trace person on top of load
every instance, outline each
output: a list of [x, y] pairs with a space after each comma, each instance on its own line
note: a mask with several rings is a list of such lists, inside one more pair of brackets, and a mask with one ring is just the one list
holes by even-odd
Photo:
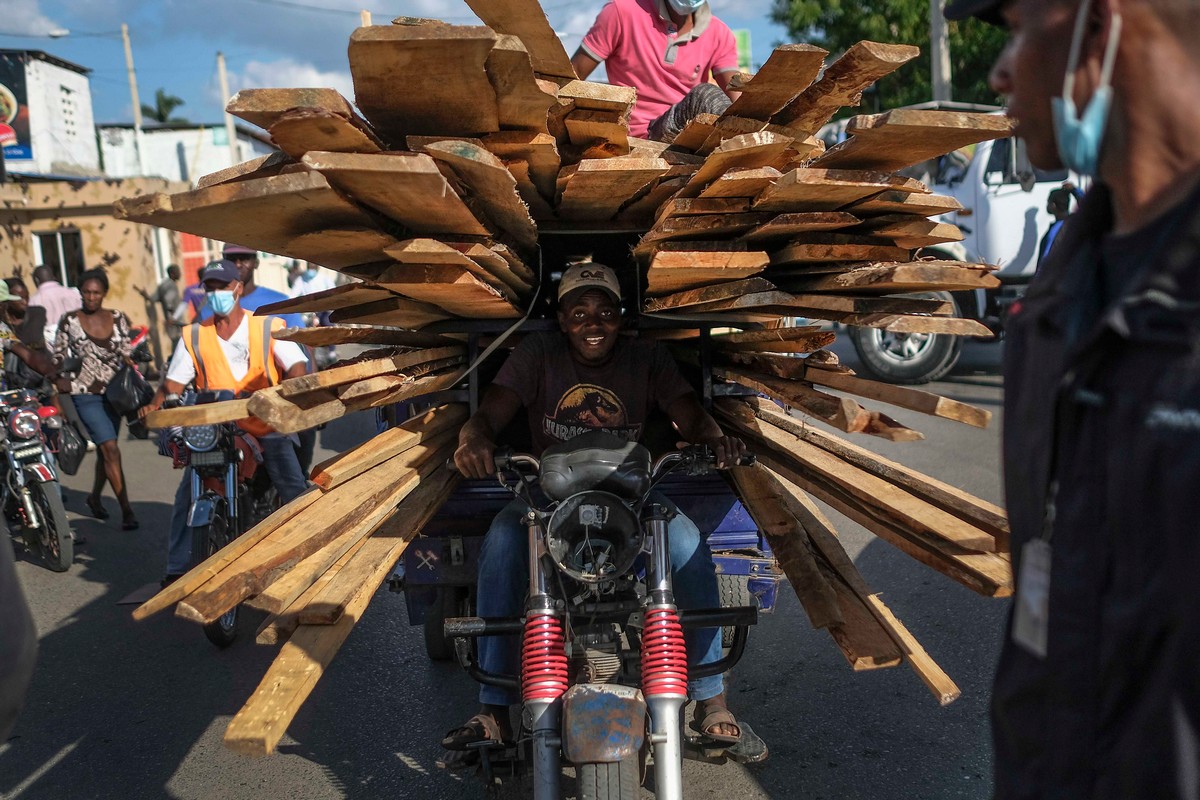
[[[185, 327], [168, 366], [167, 375], [151, 402], [139, 412], [142, 416], [161, 407], [167, 395], [178, 395], [193, 380], [198, 391], [232, 390], [240, 397], [305, 373], [307, 361], [302, 348], [295, 343], [275, 340], [272, 333], [285, 327], [283, 321], [272, 316], [259, 317], [242, 310], [240, 303], [243, 287], [236, 265], [226, 259], [208, 263], [199, 274], [212, 315], [205, 320]], [[307, 482], [299, 462], [295, 437], [278, 434], [260, 420], [248, 418], [239, 422], [239, 427], [256, 437], [263, 450], [263, 464], [282, 502], [286, 504], [306, 490]], [[170, 531], [165, 585], [182, 575], [190, 566], [192, 551], [186, 528], [191, 476], [186, 469], [175, 498]]]
[[[524, 406], [529, 419], [535, 453], [587, 430], [600, 429], [633, 441], [641, 439], [648, 415], [656, 408], [666, 413], [685, 441], [710, 445], [721, 466], [732, 466], [746, 451], [741, 439], [725, 434], [699, 401], [667, 350], [660, 343], [621, 335], [620, 285], [612, 269], [590, 261], [569, 266], [559, 282], [557, 316], [561, 332], [529, 335], [515, 348], [484, 395], [477, 411], [460, 431], [454, 465], [467, 478], [493, 478], [495, 439]], [[487, 533], [479, 557], [477, 614], [484, 617], [520, 617], [528, 582], [527, 533], [521, 519], [528, 509], [520, 499], [513, 501], [495, 517]], [[720, 601], [712, 555], [694, 523], [681, 513], [669, 523], [670, 554], [677, 602], [682, 609], [718, 606]], [[449, 750], [462, 751], [479, 740], [512, 741], [508, 707], [518, 702], [517, 692], [483, 684], [480, 690], [481, 710], [461, 727], [449, 732], [441, 744]], [[696, 703], [694, 727], [709, 739], [723, 743], [738, 743], [742, 731], [726, 705], [722, 674], [691, 680], [688, 693]], [[479, 640], [479, 665], [485, 671], [501, 674], [518, 673], [518, 648], [515, 637], [484, 637]], [[685, 632], [690, 663], [703, 664], [719, 660], [721, 653], [720, 629], [704, 628]]]
[[[578, 78], [585, 79], [604, 61], [610, 83], [636, 88], [638, 94], [628, 123], [631, 136], [669, 142], [700, 113], [721, 114], [739, 94], [728, 90], [730, 81], [738, 69], [738, 52], [731, 29], [712, 14], [707, 0], [610, 0], [600, 13], [571, 60]], [[715, 84], [707, 83], [710, 74]]]

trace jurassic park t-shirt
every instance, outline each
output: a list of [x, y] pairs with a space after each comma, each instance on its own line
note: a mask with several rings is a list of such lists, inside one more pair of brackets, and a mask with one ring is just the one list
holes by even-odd
[[621, 336], [606, 364], [594, 367], [579, 364], [571, 357], [565, 335], [556, 333], [529, 335], [516, 347], [493, 381], [517, 393], [527, 410], [535, 451], [540, 454], [547, 447], [593, 429], [600, 429], [630, 441], [640, 441], [648, 415], [656, 408], [665, 412], [672, 402], [693, 391], [662, 344]]

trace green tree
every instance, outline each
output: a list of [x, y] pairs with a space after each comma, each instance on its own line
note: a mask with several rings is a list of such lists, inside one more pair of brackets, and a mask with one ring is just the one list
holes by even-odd
[[160, 88], [156, 90], [153, 106], [143, 103], [141, 107], [143, 116], [153, 121], [164, 124], [190, 124], [186, 118], [171, 116], [177, 108], [185, 104], [184, 100], [176, 96], [167, 94], [164, 89]]
[[[918, 45], [921, 49], [920, 56], [878, 82], [876, 90], [865, 97], [862, 108], [843, 110], [843, 116], [932, 100], [931, 65], [929, 50], [929, 0], [776, 0], [771, 15], [774, 21], [786, 27], [794, 41], [805, 42], [826, 48], [834, 57], [861, 40]], [[987, 76], [1005, 41], [1004, 30], [973, 20], [948, 23], [952, 78], [952, 97], [954, 101], [995, 104], [1000, 102], [999, 96], [988, 87]]]

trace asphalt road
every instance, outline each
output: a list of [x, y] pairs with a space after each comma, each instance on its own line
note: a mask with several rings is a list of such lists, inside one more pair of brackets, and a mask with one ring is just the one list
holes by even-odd
[[[482, 798], [488, 795], [478, 782], [437, 770], [438, 738], [474, 709], [475, 685], [455, 667], [426, 661], [420, 629], [408, 627], [402, 596], [381, 591], [294, 722], [275, 756], [256, 760], [225, 751], [220, 738], [230, 717], [252, 692], [277, 651], [245, 637], [224, 653], [213, 648], [193, 624], [165, 615], [136, 624], [119, 600], [162, 575], [170, 502], [178, 477], [149, 441], [121, 442], [141, 530], [120, 532], [115, 500], [105, 500], [114, 519], [107, 523], [80, 516], [93, 462], [90, 455], [79, 475], [66, 479], [68, 516], [87, 541], [66, 574], [52, 574], [24, 557], [17, 567], [40, 629], [39, 665], [26, 708], [10, 741], [0, 746], [0, 797], [27, 800], [78, 798], [374, 798], [379, 797]], [[991, 791], [987, 698], [1007, 602], [981, 598], [911, 560], [837, 514], [831, 514], [864, 577], [962, 688], [963, 698], [943, 709], [907, 667], [854, 673], [824, 633], [812, 629], [791, 592], [782, 590], [780, 607], [752, 633], [746, 657], [731, 681], [730, 705], [768, 741], [773, 756], [755, 766], [684, 764], [689, 798], [872, 798], [986, 798]], [[992, 428], [983, 431], [894, 409], [893, 416], [928, 435], [924, 442], [896, 444], [870, 439], [856, 441], [983, 497], [1000, 502], [998, 345], [974, 345], [951, 377], [933, 389], [998, 412]], [[371, 417], [364, 414], [323, 431], [320, 446], [325, 453], [342, 449], [371, 434]]]

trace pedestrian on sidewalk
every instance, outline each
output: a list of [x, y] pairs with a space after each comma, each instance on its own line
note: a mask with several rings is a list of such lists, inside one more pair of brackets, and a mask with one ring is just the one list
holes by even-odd
[[36, 289], [29, 300], [29, 306], [45, 308], [46, 324], [42, 340], [49, 344], [55, 341], [59, 321], [63, 315], [81, 308], [82, 302], [79, 290], [73, 287], [67, 287], [59, 283], [53, 270], [45, 265], [40, 265], [31, 272]]

